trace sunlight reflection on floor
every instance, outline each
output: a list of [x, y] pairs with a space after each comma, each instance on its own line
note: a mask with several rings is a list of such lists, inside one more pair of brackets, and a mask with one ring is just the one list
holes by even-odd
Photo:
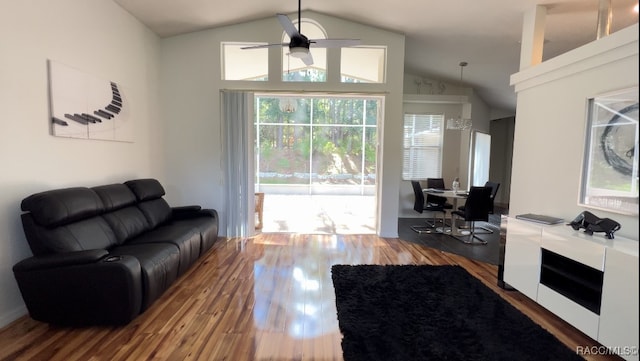
[[290, 195], [266, 194], [264, 199], [263, 228], [262, 233], [277, 232], [315, 234], [375, 234], [376, 224], [375, 216], [376, 210], [375, 197], [367, 195], [363, 196], [353, 195]]

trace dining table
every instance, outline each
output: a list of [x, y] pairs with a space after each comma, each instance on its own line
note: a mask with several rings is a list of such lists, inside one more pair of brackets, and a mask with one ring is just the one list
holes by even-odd
[[[462, 199], [462, 200], [466, 200], [468, 196], [468, 191], [464, 190], [460, 190], [456, 191], [448, 189], [440, 189], [427, 188], [423, 189], [423, 194], [429, 195], [443, 197], [451, 199], [453, 207], [452, 206], [452, 211], [458, 210], [458, 201]], [[446, 232], [444, 225], [441, 233], [445, 233], [455, 236], [465, 236], [469, 234], [469, 230], [463, 231], [459, 228], [454, 220], [453, 215], [451, 215], [451, 232]]]

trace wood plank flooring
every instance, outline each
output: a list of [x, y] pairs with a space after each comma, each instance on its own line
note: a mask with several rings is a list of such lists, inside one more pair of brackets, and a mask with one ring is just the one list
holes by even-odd
[[[231, 360], [235, 361], [342, 360], [341, 338], [336, 317], [335, 299], [330, 272], [332, 264], [405, 264], [460, 265], [571, 348], [599, 345], [592, 340], [516, 291], [505, 291], [496, 286], [497, 267], [401, 240], [380, 238], [374, 235], [310, 235], [275, 233], [260, 235], [248, 240], [222, 240], [181, 278], [148, 310], [126, 326], [117, 328], [97, 327], [77, 329], [53, 327], [33, 320], [26, 316], [0, 330], [0, 360]], [[587, 360], [614, 360], [618, 357], [590, 355]]]

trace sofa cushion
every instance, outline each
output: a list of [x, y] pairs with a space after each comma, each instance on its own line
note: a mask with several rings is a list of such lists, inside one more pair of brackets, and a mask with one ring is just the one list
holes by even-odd
[[126, 181], [124, 184], [128, 186], [133, 192], [136, 196], [139, 202], [150, 200], [160, 198], [165, 195], [165, 191], [159, 181], [155, 179], [147, 178], [149, 179], [141, 179]]
[[104, 206], [105, 212], [113, 211], [134, 204], [136, 201], [136, 197], [130, 189], [130, 188], [123, 184], [111, 184], [109, 185], [99, 186], [91, 188], [100, 198]]
[[118, 246], [109, 251], [112, 256], [132, 256], [139, 260], [142, 274], [142, 311], [146, 310], [155, 300], [161, 296], [164, 292], [178, 277], [179, 261], [179, 250], [175, 245], [168, 243], [153, 243], [149, 244], [124, 245]]
[[171, 207], [168, 204], [162, 197], [157, 199], [150, 200], [144, 201], [139, 203], [138, 206], [146, 218], [151, 227], [154, 228], [165, 223], [171, 219], [172, 213]]
[[174, 225], [165, 225], [146, 232], [135, 238], [130, 240], [127, 244], [167, 243], [174, 244], [180, 250], [180, 258], [178, 275], [185, 273], [195, 261], [199, 258], [200, 254], [201, 237], [199, 231], [188, 226]]
[[189, 227], [196, 229], [200, 235], [200, 255], [206, 253], [218, 239], [218, 219], [216, 213], [216, 217], [207, 216], [195, 217], [188, 219], [183, 219], [172, 222], [171, 224], [176, 226]]
[[21, 217], [26, 237], [34, 256], [87, 250], [104, 249], [109, 248], [117, 244], [116, 236], [105, 220], [101, 216], [97, 216], [57, 227], [50, 228], [44, 227], [35, 222], [32, 213], [24, 213]]
[[21, 203], [21, 209], [32, 214], [34, 221], [38, 224], [45, 227], [54, 227], [97, 215], [103, 211], [103, 203], [97, 194], [91, 189], [84, 187], [75, 187], [73, 188], [57, 189], [34, 194], [24, 199]]
[[137, 236], [150, 229], [149, 224], [140, 209], [136, 206], [129, 206], [124, 208], [104, 214], [104, 218], [112, 229], [116, 237], [118, 244], [121, 244], [130, 239]]

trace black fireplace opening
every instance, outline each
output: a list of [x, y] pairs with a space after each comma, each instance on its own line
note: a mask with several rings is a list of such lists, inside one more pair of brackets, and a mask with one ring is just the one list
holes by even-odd
[[600, 314], [602, 290], [603, 278], [603, 272], [599, 270], [553, 252], [546, 249], [542, 248], [540, 283], [546, 286], [591, 311], [599, 315]]

